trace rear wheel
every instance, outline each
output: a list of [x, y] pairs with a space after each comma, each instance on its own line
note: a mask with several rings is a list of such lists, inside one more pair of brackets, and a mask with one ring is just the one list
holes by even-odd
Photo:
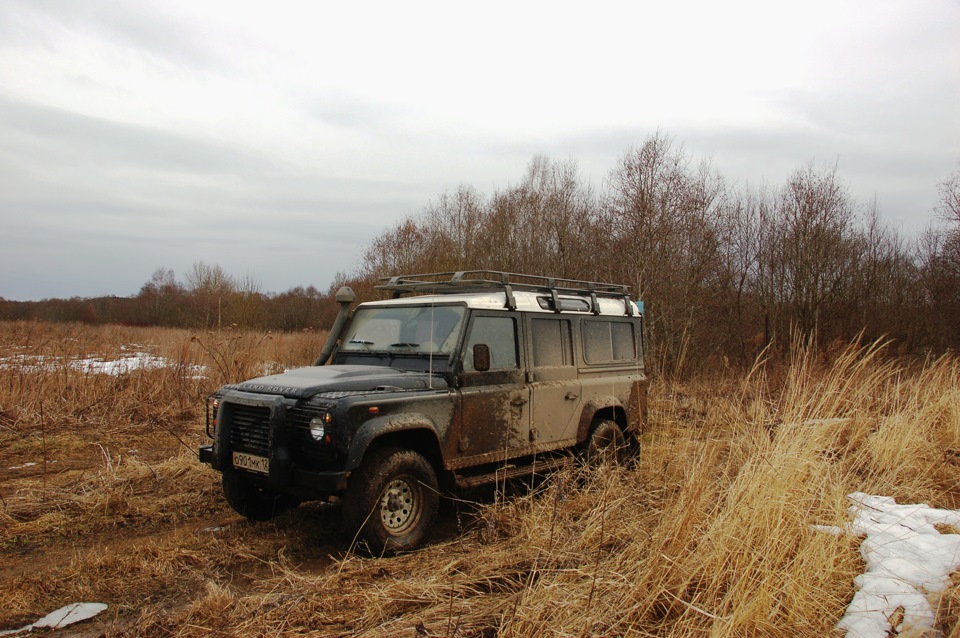
[[420, 454], [411, 450], [392, 448], [386, 448], [373, 452], [351, 476], [343, 506], [345, 520], [367, 543], [373, 553], [394, 552], [414, 549], [422, 543], [437, 515], [439, 496], [436, 474], [430, 463]]
[[297, 502], [289, 497], [259, 486], [249, 479], [232, 470], [223, 471], [223, 489], [226, 500], [236, 512], [253, 521], [266, 521], [297, 505]]
[[605, 462], [610, 463], [621, 463], [627, 458], [630, 448], [622, 430], [615, 422], [608, 420], [599, 420], [591, 429], [585, 448], [585, 457], [588, 464], [593, 465], [599, 465]]

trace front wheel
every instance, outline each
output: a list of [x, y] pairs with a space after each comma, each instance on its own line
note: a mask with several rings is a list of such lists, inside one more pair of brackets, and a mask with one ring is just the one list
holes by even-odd
[[434, 469], [422, 455], [411, 450], [387, 448], [373, 452], [350, 478], [343, 505], [343, 514], [348, 525], [359, 532], [374, 553], [390, 553], [414, 549], [422, 543], [437, 514], [439, 502], [438, 484]]

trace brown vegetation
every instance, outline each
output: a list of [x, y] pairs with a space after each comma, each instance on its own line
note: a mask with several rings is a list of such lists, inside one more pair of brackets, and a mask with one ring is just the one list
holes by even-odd
[[[949, 508], [960, 508], [960, 364], [951, 358], [906, 364], [882, 347], [840, 347], [826, 354], [794, 345], [787, 366], [758, 364], [747, 374], [652, 385], [651, 424], [635, 467], [564, 472], [534, 486], [510, 485], [451, 504], [430, 546], [412, 555], [383, 559], [354, 553], [335, 512], [308, 504], [267, 524], [247, 524], [225, 506], [215, 474], [196, 461], [195, 450], [203, 440], [203, 397], [221, 383], [312, 361], [323, 340], [320, 334], [211, 333], [20, 322], [0, 326], [0, 629], [18, 628], [67, 603], [85, 601], [107, 602], [109, 609], [85, 626], [108, 636], [296, 635], [443, 636], [633, 635], [654, 636], [830, 635], [853, 593], [853, 578], [860, 570], [856, 539], [817, 532], [814, 524], [841, 525], [847, 520], [846, 494], [858, 490]], [[171, 365], [111, 377], [70, 363], [94, 355], [116, 360], [132, 346], [167, 359]], [[958, 594], [954, 589], [944, 596], [939, 618], [944, 633], [957, 632]]]
[[753, 186], [728, 183], [708, 161], [696, 161], [666, 134], [658, 132], [623, 153], [598, 189], [583, 180], [576, 162], [534, 157], [518, 184], [484, 194], [467, 185], [440, 195], [419, 214], [405, 219], [373, 238], [356, 270], [337, 274], [329, 291], [297, 287], [280, 294], [263, 293], [253, 276], [235, 278], [216, 265], [196, 262], [179, 282], [172, 271], [161, 267], [134, 297], [16, 302], [0, 300], [0, 319], [31, 319], [217, 329], [235, 324], [246, 329], [289, 331], [330, 327], [337, 308], [331, 296], [342, 282], [354, 285], [362, 300], [381, 296], [373, 288], [383, 276], [429, 272], [484, 269], [628, 284], [636, 298], [645, 301], [648, 364], [660, 373], [680, 378], [694, 369], [747, 368], [760, 352], [784, 357], [795, 334], [819, 349], [835, 342], [889, 340], [898, 352], [924, 356], [960, 350], [960, 167], [939, 183], [935, 210], [913, 212], [931, 215], [931, 224], [916, 238], [881, 222], [880, 203], [855, 201], [837, 166], [801, 166], [780, 184]]
[[836, 167], [802, 166], [780, 185], [755, 188], [729, 185], [709, 162], [696, 162], [668, 136], [659, 132], [623, 154], [598, 193], [584, 182], [575, 163], [534, 158], [521, 182], [485, 197], [467, 185], [442, 196], [420, 213], [383, 232], [371, 243], [358, 270], [349, 279], [362, 295], [372, 296], [377, 278], [400, 273], [492, 269], [629, 284], [635, 297], [645, 302], [648, 359], [656, 370], [673, 376], [704, 367], [747, 367], [761, 351], [784, 355], [794, 334], [821, 348], [835, 341], [890, 339], [898, 351], [923, 354], [960, 349], [960, 178], [960, 168], [940, 185], [939, 224], [931, 225], [918, 242], [881, 223], [877, 203], [856, 202]]

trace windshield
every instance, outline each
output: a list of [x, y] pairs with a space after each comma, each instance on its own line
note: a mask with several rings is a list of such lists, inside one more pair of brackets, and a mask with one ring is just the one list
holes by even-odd
[[342, 352], [382, 351], [421, 354], [450, 354], [456, 347], [465, 312], [464, 306], [448, 306], [362, 307], [357, 309], [343, 338], [340, 348]]

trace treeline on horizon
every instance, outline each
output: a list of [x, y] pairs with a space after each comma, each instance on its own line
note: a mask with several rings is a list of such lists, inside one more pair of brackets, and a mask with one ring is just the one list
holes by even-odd
[[749, 365], [761, 351], [785, 352], [793, 339], [826, 349], [838, 341], [889, 339], [898, 353], [928, 355], [956, 351], [960, 345], [960, 165], [940, 183], [930, 224], [919, 236], [909, 238], [881, 221], [877, 202], [859, 202], [853, 199], [836, 166], [798, 168], [780, 186], [730, 186], [708, 161], [695, 162], [671, 137], [660, 132], [622, 154], [598, 191], [583, 179], [576, 162], [534, 157], [520, 183], [486, 196], [467, 184], [441, 195], [421, 212], [385, 230], [369, 244], [356, 271], [338, 274], [329, 291], [298, 287], [279, 294], [265, 294], [251, 277], [236, 279], [215, 265], [197, 262], [182, 282], [169, 270], [161, 267], [134, 297], [13, 302], [0, 300], [0, 318], [174, 326], [208, 330], [229, 326], [288, 331], [329, 328], [337, 311], [332, 294], [342, 284], [352, 285], [362, 300], [382, 297], [373, 286], [388, 275], [485, 269], [627, 284], [645, 305], [648, 358], [660, 373], [675, 374], [706, 365]]
[[173, 269], [158, 268], [135, 296], [127, 297], [108, 296], [91, 298], [47, 299], [39, 301], [15, 301], [0, 299], [0, 320], [31, 320], [187, 328], [201, 330], [218, 330], [228, 328], [285, 331], [320, 330], [329, 328], [338, 310], [332, 296], [311, 286], [298, 286], [279, 294], [262, 292], [257, 281], [251, 276], [235, 278], [218, 265], [199, 261], [194, 263], [182, 281], [178, 280]]

